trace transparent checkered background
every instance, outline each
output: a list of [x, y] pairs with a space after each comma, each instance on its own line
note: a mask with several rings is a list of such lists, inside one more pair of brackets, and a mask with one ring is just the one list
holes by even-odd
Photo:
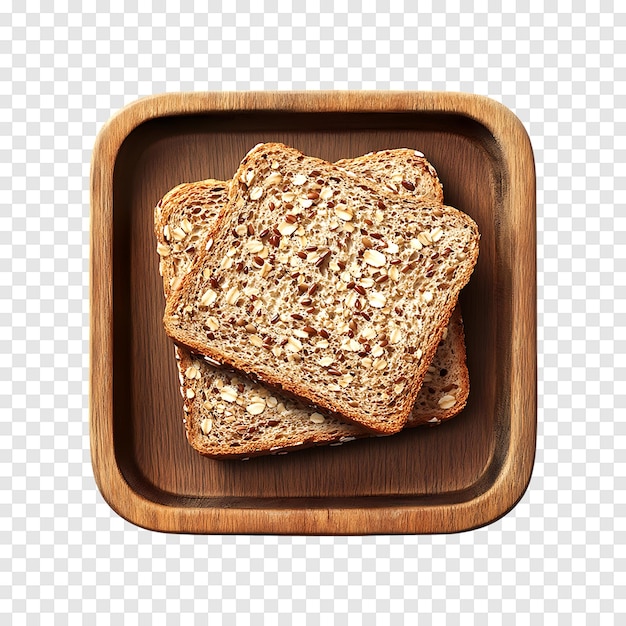
[[[623, 3], [600, 0], [597, 12], [581, 1], [514, 2], [506, 14], [494, 0], [474, 2], [474, 13], [460, 13], [461, 1], [427, 0], [416, 2], [168, 2], [95, 2], [7, 0], [0, 4], [0, 279], [1, 535], [0, 612], [14, 624], [58, 623], [221, 624], [399, 624], [471, 624], [625, 624], [625, 429], [626, 155], [626, 16]], [[98, 130], [116, 110], [142, 95], [183, 90], [243, 90], [416, 89], [476, 92], [503, 102], [521, 118], [532, 139], [536, 157], [538, 194], [539, 425], [536, 464], [529, 489], [513, 512], [485, 529], [449, 536], [335, 537], [176, 536], [140, 530], [114, 514], [96, 490], [90, 464], [88, 433], [88, 190], [90, 153]]]

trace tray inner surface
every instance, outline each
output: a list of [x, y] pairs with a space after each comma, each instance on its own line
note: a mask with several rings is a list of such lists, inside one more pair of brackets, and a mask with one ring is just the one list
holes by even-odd
[[[488, 487], [506, 453], [509, 412], [506, 395], [510, 312], [507, 269], [496, 264], [501, 190], [506, 183], [496, 143], [484, 127], [462, 116], [419, 113], [343, 113], [333, 114], [256, 112], [161, 118], [142, 124], [127, 138], [117, 157], [114, 175], [114, 448], [120, 469], [132, 488], [149, 499], [184, 506], [315, 506], [316, 501], [329, 505], [356, 506], [365, 499], [370, 507], [406, 501], [430, 503], [463, 501]], [[154, 205], [167, 190], [182, 182], [211, 178], [229, 179], [246, 152], [260, 141], [279, 141], [331, 161], [386, 148], [414, 147], [423, 151], [436, 168], [444, 185], [445, 202], [469, 213], [477, 222], [482, 235], [479, 263], [461, 298], [465, 325], [471, 388], [468, 405], [461, 415], [438, 427], [414, 429], [391, 437], [357, 441], [338, 447], [321, 447], [280, 456], [225, 462], [203, 458], [190, 447], [185, 438], [173, 347], [162, 328], [163, 300], [152, 222]]]

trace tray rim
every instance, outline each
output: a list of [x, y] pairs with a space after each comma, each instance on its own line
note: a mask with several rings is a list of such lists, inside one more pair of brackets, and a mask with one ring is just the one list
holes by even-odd
[[[106, 502], [123, 518], [140, 527], [161, 532], [225, 534], [360, 535], [369, 534], [425, 534], [461, 532], [490, 524], [509, 512], [523, 496], [530, 481], [535, 458], [537, 415], [536, 288], [536, 197], [534, 160], [530, 139], [521, 121], [504, 105], [485, 96], [452, 92], [321, 91], [317, 92], [186, 92], [159, 94], [138, 99], [119, 110], [100, 129], [93, 148], [90, 175], [90, 339], [89, 426], [92, 467], [96, 484]], [[512, 345], [516, 345], [522, 358], [513, 360], [510, 391], [511, 417], [508, 449], [495, 479], [486, 490], [467, 500], [450, 504], [420, 504], [420, 500], [399, 506], [368, 506], [364, 495], [362, 507], [325, 506], [301, 508], [270, 507], [258, 509], [232, 507], [170, 506], [145, 497], [130, 486], [118, 466], [113, 443], [113, 249], [112, 245], [114, 164], [124, 140], [142, 123], [161, 117], [226, 112], [230, 113], [278, 110], [302, 113], [378, 113], [401, 112], [457, 114], [472, 119], [487, 129], [499, 146], [509, 182], [501, 201], [522, 237], [511, 243], [528, 262], [515, 264], [511, 279], [523, 289], [512, 289]]]

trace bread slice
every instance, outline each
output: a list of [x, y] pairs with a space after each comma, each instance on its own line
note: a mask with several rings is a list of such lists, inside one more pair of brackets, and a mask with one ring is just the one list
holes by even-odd
[[355, 158], [338, 161], [334, 164], [382, 186], [385, 191], [395, 194], [410, 196], [442, 204], [444, 199], [443, 188], [435, 169], [424, 156], [422, 152], [406, 148], [397, 149], [374, 152]]
[[[205, 456], [221, 459], [242, 458], [267, 454], [280, 454], [314, 445], [335, 444], [370, 435], [369, 431], [315, 411], [309, 406], [282, 395], [276, 394], [277, 405], [270, 399], [261, 415], [251, 415], [246, 409], [256, 397], [271, 398], [271, 391], [242, 374], [213, 366], [184, 348], [176, 347], [177, 362], [184, 405], [186, 435], [192, 447]], [[155, 211], [155, 232], [161, 254], [160, 266], [164, 281], [164, 294], [168, 294], [174, 277], [182, 277], [189, 270], [196, 253], [213, 230], [220, 210], [219, 203], [226, 205], [229, 181], [202, 181], [179, 186], [167, 194], [158, 204]], [[469, 387], [462, 319], [457, 306], [429, 369], [405, 428], [411, 428], [425, 424], [436, 425], [460, 412], [467, 402]], [[366, 176], [378, 184], [389, 183], [401, 173], [402, 180], [413, 182], [415, 188], [399, 184], [393, 192], [443, 202], [442, 187], [434, 168], [421, 154], [408, 148], [381, 152], [339, 162], [344, 169], [353, 170], [367, 164]], [[233, 404], [221, 397], [222, 390], [231, 388], [225, 395], [232, 400], [232, 389], [237, 389], [237, 396]], [[170, 236], [177, 231], [176, 239]]]
[[478, 255], [478, 230], [472, 219], [455, 209], [387, 194], [341, 168], [305, 155], [282, 144], [259, 144], [243, 160], [230, 191], [228, 204], [210, 250], [201, 251], [178, 291], [171, 292], [164, 319], [166, 330], [178, 342], [220, 363], [227, 363], [343, 416], [376, 432], [392, 434], [403, 427], [460, 291], [469, 279]]
[[205, 242], [208, 229], [212, 229], [215, 225], [220, 212], [225, 206], [228, 196], [230, 181], [226, 182], [212, 179], [208, 179], [198, 182], [181, 184], [169, 191], [157, 204], [154, 215], [155, 234], [158, 242], [157, 250], [160, 257], [159, 270], [163, 280], [164, 294], [168, 294], [172, 288], [177, 288], [179, 283], [175, 284], [175, 280], [180, 281], [187, 272], [199, 249]]

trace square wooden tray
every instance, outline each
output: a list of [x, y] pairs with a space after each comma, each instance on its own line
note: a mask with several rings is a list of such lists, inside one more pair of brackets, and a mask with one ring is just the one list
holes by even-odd
[[[90, 425], [92, 463], [98, 487], [115, 512], [139, 526], [160, 531], [198, 533], [331, 534], [445, 533], [472, 529], [496, 520], [515, 505], [528, 485], [534, 460], [536, 427], [536, 314], [535, 179], [532, 149], [523, 125], [506, 107], [481, 96], [444, 93], [319, 92], [315, 93], [190, 93], [148, 97], [126, 107], [104, 126], [94, 146], [91, 177], [91, 320]], [[381, 149], [410, 146], [423, 151], [436, 168], [444, 185], [445, 201], [473, 216], [482, 235], [479, 263], [461, 298], [466, 331], [471, 390], [467, 407], [458, 417], [435, 428], [414, 429], [391, 437], [356, 441], [341, 447], [323, 447], [243, 462], [209, 460], [194, 452], [185, 439], [173, 348], [162, 328], [163, 298], [152, 226], [153, 208], [160, 197], [178, 183], [209, 178], [228, 179], [249, 149], [261, 141], [279, 141], [331, 161]]]

